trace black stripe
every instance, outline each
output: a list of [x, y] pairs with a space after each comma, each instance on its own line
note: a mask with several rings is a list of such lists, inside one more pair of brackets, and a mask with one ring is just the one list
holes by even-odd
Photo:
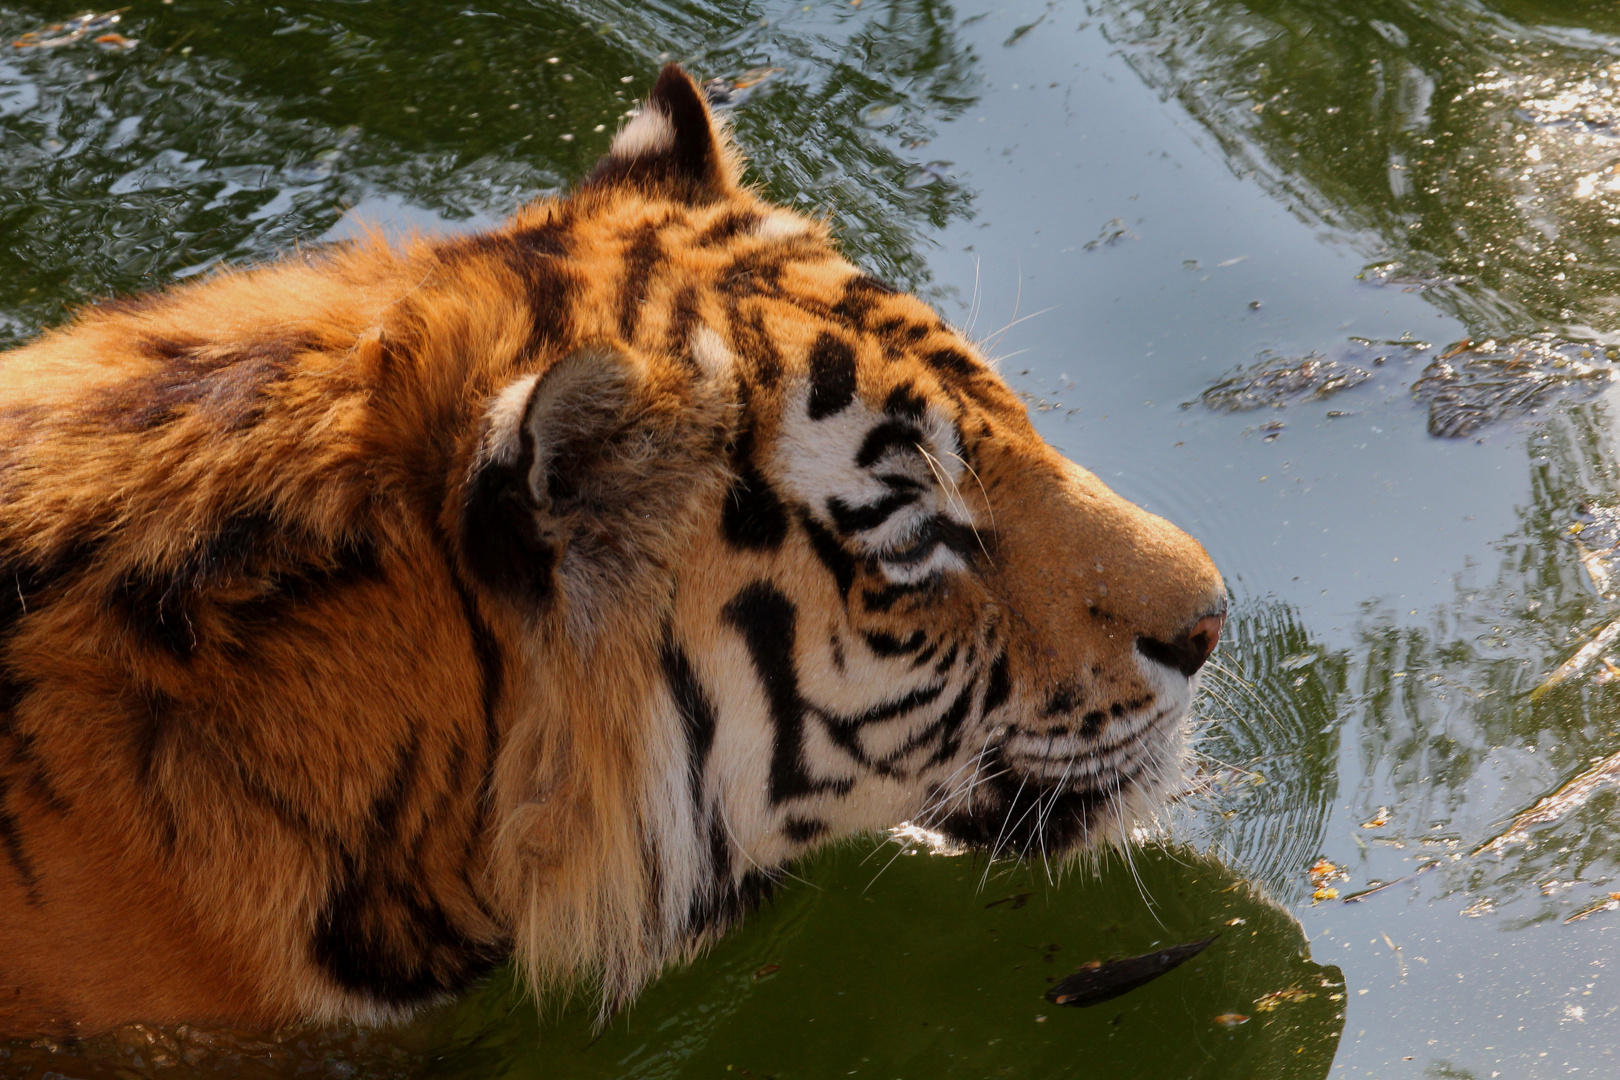
[[618, 324], [620, 337], [627, 341], [634, 341], [640, 320], [642, 306], [645, 302], [648, 284], [655, 269], [664, 257], [658, 236], [658, 225], [646, 224], [636, 232], [625, 257], [625, 265], [618, 298]]
[[902, 598], [933, 592], [939, 585], [942, 579], [940, 574], [935, 573], [915, 583], [891, 584], [877, 590], [864, 590], [862, 600], [867, 611], [880, 614], [890, 611]]
[[849, 344], [832, 334], [822, 333], [813, 344], [808, 357], [809, 374], [811, 382], [807, 414], [811, 420], [822, 420], [843, 410], [853, 402], [856, 391], [856, 366], [854, 353]]
[[994, 660], [990, 668], [981, 715], [987, 717], [1009, 699], [1011, 692], [1008, 655], [1004, 650]]
[[722, 215], [717, 221], [696, 238], [695, 243], [700, 246], [714, 246], [731, 240], [740, 233], [752, 231], [760, 219], [759, 213], [749, 210], [731, 210]]
[[859, 713], [847, 716], [827, 714], [826, 718], [830, 726], [854, 731], [862, 727], [896, 718], [916, 710], [936, 700], [944, 690], [946, 684], [941, 682], [914, 689], [901, 696], [871, 707]]
[[480, 699], [485, 747], [480, 784], [480, 823], [490, 801], [490, 786], [499, 746], [499, 704], [504, 682], [504, 660], [496, 637], [479, 610], [471, 589], [454, 569], [453, 564], [447, 564], [448, 576], [458, 598], [469, 635], [469, 643], [480, 673]]
[[673, 355], [683, 358], [694, 372], [699, 368], [690, 352], [691, 336], [699, 316], [697, 289], [689, 286], [680, 291], [675, 300], [669, 318], [666, 342], [666, 348]]
[[420, 783], [419, 724], [412, 723], [412, 741], [396, 749], [394, 770], [372, 799], [364, 841], [358, 851], [341, 845], [336, 886], [328, 895], [309, 942], [311, 957], [335, 983], [346, 989], [394, 1006], [413, 1006], [462, 989], [491, 970], [505, 953], [504, 943], [473, 939], [459, 926], [419, 876], [419, 852], [401, 828], [401, 817]]
[[885, 401], [884, 411], [892, 415], [908, 418], [914, 421], [920, 421], [925, 414], [926, 403], [923, 397], [916, 392], [912, 384], [906, 383], [892, 390]]
[[864, 469], [872, 466], [886, 453], [893, 449], [916, 449], [923, 439], [921, 431], [912, 423], [901, 420], [887, 420], [873, 427], [864, 438], [855, 458], [857, 466]]
[[830, 790], [841, 793], [849, 788], [849, 781], [817, 781], [808, 774], [804, 752], [804, 724], [806, 707], [800, 693], [795, 662], [797, 610], [789, 599], [766, 581], [757, 581], [743, 588], [722, 609], [727, 622], [741, 634], [767, 698], [774, 734], [768, 794], [773, 806], [788, 799]]
[[661, 651], [662, 665], [672, 698], [680, 718], [687, 743], [689, 779], [694, 819], [703, 805], [704, 778], [717, 727], [716, 713], [711, 700], [699, 681], [686, 653], [667, 636]]
[[808, 843], [830, 832], [830, 827], [824, 820], [789, 816], [783, 820], [782, 832], [791, 841], [798, 843]]
[[877, 502], [867, 505], [851, 506], [838, 496], [828, 497], [827, 508], [836, 528], [844, 534], [870, 530], [880, 526], [901, 509], [917, 502], [920, 495], [915, 491], [898, 491], [885, 496]]
[[845, 284], [842, 298], [833, 307], [831, 312], [834, 316], [847, 320], [858, 328], [862, 328], [880, 296], [893, 295], [896, 291], [892, 286], [870, 275], [860, 274], [849, 279]]
[[735, 354], [752, 364], [755, 376], [761, 387], [768, 389], [774, 387], [779, 381], [783, 368], [781, 357], [769, 332], [765, 326], [763, 312], [756, 310], [745, 318], [733, 310], [731, 324], [731, 334]]
[[775, 551], [786, 538], [788, 527], [787, 511], [772, 486], [759, 470], [754, 460], [754, 436], [752, 423], [745, 420], [733, 446], [732, 461], [735, 478], [722, 505], [722, 533], [732, 546], [746, 550]]
[[882, 632], [864, 632], [863, 636], [872, 652], [879, 657], [892, 657], [910, 654], [919, 650], [927, 639], [925, 631], [918, 629], [903, 641], [889, 634]]
[[41, 902], [37, 873], [24, 845], [19, 820], [9, 807], [9, 781], [4, 775], [0, 775], [0, 846], [4, 847], [9, 861], [23, 885], [26, 901], [31, 906], [37, 906]]
[[838, 587], [840, 597], [846, 600], [854, 581], [857, 567], [854, 559], [840, 541], [828, 530], [808, 514], [802, 514], [801, 521], [811, 542], [811, 546], [818, 559], [833, 577]]
[[977, 684], [977, 677], [969, 680], [940, 719], [937, 726], [938, 748], [923, 767], [927, 768], [946, 761], [956, 754], [960, 746], [964, 721], [967, 717]]

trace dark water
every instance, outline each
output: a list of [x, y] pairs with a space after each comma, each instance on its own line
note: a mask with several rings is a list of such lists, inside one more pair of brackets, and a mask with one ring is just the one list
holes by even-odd
[[[783, 3], [243, 3], [136, 0], [117, 27], [136, 47], [0, 51], [0, 342], [20, 341], [80, 303], [350, 232], [362, 218], [396, 229], [473, 227], [582, 174], [665, 57], [712, 77], [776, 68], [732, 111], [738, 137], [772, 198], [828, 212], [859, 262], [929, 296], [998, 355], [1049, 438], [1125, 493], [1199, 535], [1228, 576], [1239, 613], [1202, 707], [1202, 782], [1135, 851], [1048, 881], [1044, 870], [917, 854], [873, 840], [813, 860], [778, 900], [702, 962], [667, 977], [598, 1037], [584, 1005], [524, 1001], [507, 978], [402, 1032], [293, 1032], [267, 1037], [133, 1030], [82, 1047], [0, 1047], [5, 1077], [285, 1076], [560, 1077], [1546, 1077], [1620, 1074], [1620, 915], [1612, 757], [1620, 744], [1620, 568], [1620, 465], [1610, 373], [1620, 341], [1620, 8], [1598, 0], [1256, 0]], [[1151, 985], [1089, 1010], [1049, 1006], [1043, 990], [1085, 961], [1138, 954], [1220, 931], [1209, 951]], [[0, 0], [5, 41], [77, 10]], [[1240, 404], [1199, 395], [1236, 372], [1253, 384]], [[1324, 856], [1347, 874], [1318, 893], [1306, 870]], [[1512, 819], [1548, 794], [1558, 797], [1516, 832]]]

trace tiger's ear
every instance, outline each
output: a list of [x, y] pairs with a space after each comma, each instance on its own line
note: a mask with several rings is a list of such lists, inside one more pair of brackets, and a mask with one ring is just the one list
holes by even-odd
[[721, 124], [710, 111], [703, 91], [677, 63], [664, 66], [646, 104], [616, 135], [608, 152], [584, 183], [588, 187], [633, 183], [691, 203], [708, 203], [724, 197], [735, 190], [740, 172], [740, 161]]
[[706, 374], [656, 377], [633, 358], [611, 349], [592, 347], [562, 358], [543, 374], [524, 376], [505, 387], [486, 407], [482, 437], [461, 499], [460, 546], [468, 572], [486, 587], [533, 612], [561, 599], [571, 630], [586, 632], [607, 603], [624, 602], [668, 563], [666, 551], [708, 476], [723, 474], [722, 450], [729, 432], [720, 378]]

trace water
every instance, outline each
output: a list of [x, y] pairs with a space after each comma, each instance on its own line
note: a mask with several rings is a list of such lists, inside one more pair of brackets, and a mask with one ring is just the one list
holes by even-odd
[[[402, 1032], [296, 1031], [276, 1037], [131, 1030], [78, 1047], [0, 1047], [4, 1076], [831, 1077], [1540, 1077], [1611, 1074], [1620, 1021], [1615, 789], [1602, 783], [1561, 787], [1620, 751], [1620, 682], [1608, 666], [1620, 481], [1608, 347], [1620, 345], [1620, 16], [1610, 4], [1513, 0], [1098, 0], [790, 2], [233, 4], [137, 0], [118, 27], [137, 47], [0, 51], [0, 342], [19, 342], [81, 303], [378, 224], [389, 230], [473, 228], [582, 174], [666, 56], [709, 76], [763, 75], [731, 111], [739, 138], [772, 198], [829, 213], [856, 259], [932, 300], [987, 344], [1052, 441], [1129, 496], [1200, 536], [1232, 584], [1236, 615], [1203, 706], [1203, 774], [1156, 840], [1049, 882], [1043, 872], [862, 842], [812, 860], [774, 903], [697, 965], [670, 975], [599, 1034], [583, 1001], [533, 1009], [507, 976]], [[1151, 985], [1089, 1010], [1049, 1006], [1044, 988], [1081, 964], [1199, 939], [1218, 930], [1210, 950]], [[1199, 395], [1235, 373], [1310, 359], [1367, 373], [1331, 395], [1285, 394], [1244, 412], [1209, 407]], [[77, 11], [0, 0], [6, 41]], [[1557, 792], [1556, 815], [1479, 854], [1521, 812]], [[1455, 369], [1450, 397], [1412, 389], [1438, 363]], [[1324, 856], [1345, 871], [1319, 894], [1306, 870]], [[1439, 399], [1479, 420], [1429, 429]], [[1594, 640], [1593, 656], [1548, 679]]]

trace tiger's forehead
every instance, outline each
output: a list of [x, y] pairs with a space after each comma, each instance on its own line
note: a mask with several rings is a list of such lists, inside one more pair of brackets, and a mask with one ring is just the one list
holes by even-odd
[[824, 222], [743, 195], [705, 207], [648, 200], [632, 195], [599, 200], [577, 220], [571, 254], [586, 265], [582, 276], [603, 332], [644, 355], [689, 362], [697, 330], [711, 330], [727, 350], [756, 410], [777, 413], [795, 388], [808, 387], [810, 410], [818, 410], [818, 400], [855, 395], [875, 410], [895, 411], [925, 400], [953, 414], [968, 439], [992, 426], [1028, 424], [1023, 407], [967, 341], [924, 302], [863, 272], [839, 254]]

